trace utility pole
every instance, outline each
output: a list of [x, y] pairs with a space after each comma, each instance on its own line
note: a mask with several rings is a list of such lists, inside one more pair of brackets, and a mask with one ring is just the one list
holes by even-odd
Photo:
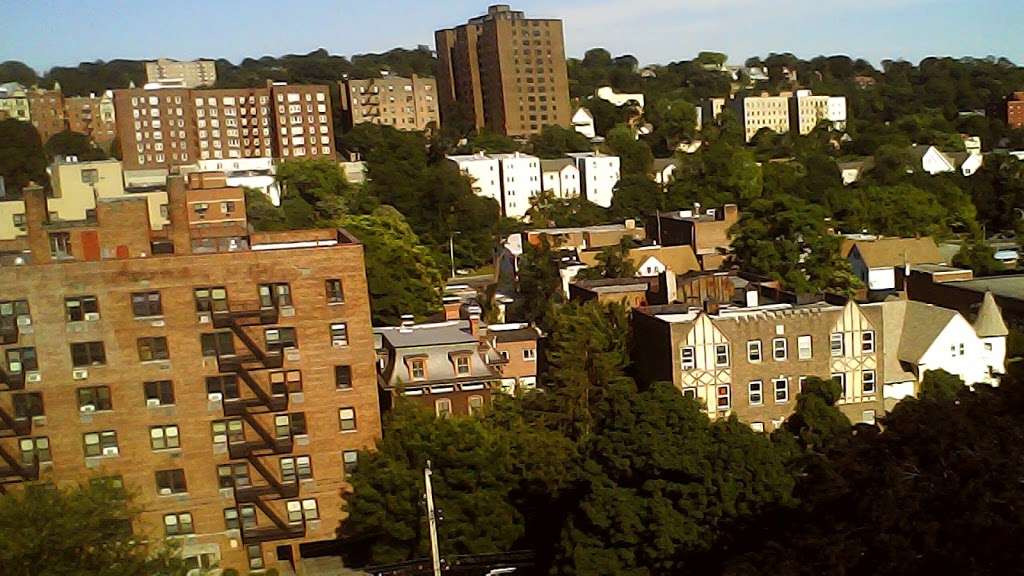
[[428, 460], [424, 470], [425, 488], [425, 492], [427, 507], [429, 531], [431, 546], [431, 552], [433, 572], [433, 576], [441, 576], [441, 572], [435, 511], [432, 490], [430, 461]]
[[454, 234], [450, 234], [450, 250], [451, 272], [451, 278], [455, 278], [456, 274], [455, 262], [454, 257]]

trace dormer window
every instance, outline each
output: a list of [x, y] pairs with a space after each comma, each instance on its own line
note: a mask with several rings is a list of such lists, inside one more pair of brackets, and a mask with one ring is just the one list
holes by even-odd
[[426, 367], [424, 358], [414, 358], [407, 360], [407, 364], [411, 379], [414, 380], [426, 380]]

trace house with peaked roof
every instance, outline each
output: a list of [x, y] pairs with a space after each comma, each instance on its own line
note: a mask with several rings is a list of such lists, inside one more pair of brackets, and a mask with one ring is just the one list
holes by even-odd
[[920, 169], [931, 175], [956, 171], [956, 167], [954, 162], [951, 158], [934, 146], [926, 145], [911, 145], [910, 152], [914, 162], [914, 170]]
[[945, 263], [934, 240], [930, 237], [912, 238], [857, 236], [844, 239], [841, 245], [841, 255], [849, 260], [854, 273], [864, 284], [869, 292], [891, 291], [896, 289], [896, 268], [910, 265], [927, 264], [941, 264]]
[[565, 199], [579, 197], [581, 188], [580, 173], [574, 160], [570, 158], [560, 158], [558, 159], [541, 159], [540, 164], [542, 176], [542, 190], [553, 192], [556, 198]]
[[[702, 270], [692, 247], [687, 245], [673, 246], [647, 245], [630, 248], [628, 256], [629, 260], [636, 266], [638, 277], [655, 277], [663, 273], [667, 270], [671, 270], [678, 274]], [[580, 262], [588, 267], [594, 266], [599, 263], [598, 256], [603, 249], [581, 250], [579, 257]]]
[[953, 163], [956, 168], [964, 177], [969, 177], [976, 173], [983, 165], [983, 157], [981, 153], [966, 152], [947, 153], [946, 155]]
[[654, 181], [660, 185], [664, 186], [668, 184], [673, 180], [675, 172], [678, 168], [678, 160], [674, 157], [668, 158], [654, 158], [652, 165], [652, 172]]
[[592, 113], [586, 108], [581, 107], [577, 109], [573, 115], [571, 120], [574, 130], [588, 139], [593, 139], [596, 135], [596, 131], [594, 119]]

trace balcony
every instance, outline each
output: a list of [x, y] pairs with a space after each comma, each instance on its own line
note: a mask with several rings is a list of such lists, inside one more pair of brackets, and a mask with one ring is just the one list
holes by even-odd
[[277, 323], [279, 316], [278, 307], [261, 307], [258, 302], [239, 303], [230, 310], [213, 312], [212, 318], [214, 328], [236, 328], [241, 326], [258, 325], [271, 325]]
[[32, 464], [26, 464], [11, 456], [2, 445], [0, 448], [0, 488], [4, 484], [38, 480], [39, 478], [39, 463], [37, 459]]
[[25, 386], [25, 375], [23, 371], [19, 372], [9, 372], [0, 367], [0, 384], [2, 384], [6, 390], [23, 390]]
[[253, 503], [268, 495], [271, 499], [292, 499], [297, 497], [299, 493], [299, 486], [297, 482], [282, 483], [278, 482], [276, 485], [272, 484], [235, 488], [234, 495], [236, 503]]
[[295, 524], [282, 527], [278, 526], [262, 527], [243, 529], [242, 534], [243, 541], [247, 544], [252, 544], [271, 541], [283, 540], [301, 538], [305, 537], [306, 529], [304, 524]]
[[228, 448], [229, 455], [231, 459], [243, 459], [261, 456], [283, 454], [287, 454], [292, 452], [294, 445], [295, 444], [291, 436], [283, 438], [275, 438], [268, 442], [264, 439], [249, 441], [229, 443]]
[[260, 351], [256, 354], [232, 356], [220, 356], [217, 358], [219, 372], [239, 373], [251, 369], [273, 369], [280, 368], [283, 364], [283, 354], [279, 351], [264, 352]]
[[25, 436], [31, 434], [32, 424], [31, 419], [15, 419], [2, 408], [0, 408], [0, 438], [7, 438]]
[[287, 411], [289, 403], [287, 395], [276, 395], [265, 398], [224, 399], [223, 404], [223, 411], [225, 416], [241, 416], [247, 414], [252, 414]]

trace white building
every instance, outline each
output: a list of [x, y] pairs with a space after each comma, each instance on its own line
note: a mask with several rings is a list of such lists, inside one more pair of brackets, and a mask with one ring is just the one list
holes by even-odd
[[788, 96], [753, 96], [733, 99], [730, 104], [744, 128], [745, 142], [750, 142], [759, 131], [766, 128], [780, 134], [784, 134], [790, 131], [790, 123], [789, 100]]
[[493, 199], [501, 206], [502, 198], [499, 163], [497, 159], [488, 156], [482, 152], [470, 155], [458, 155], [448, 156], [447, 159], [457, 165], [460, 171], [471, 179], [473, 192], [477, 195]]
[[642, 114], [645, 104], [645, 99], [643, 93], [617, 93], [611, 86], [605, 86], [597, 89], [596, 94], [597, 97], [619, 107], [629, 104], [636, 105]]
[[[228, 186], [236, 186], [257, 189], [264, 193], [275, 206], [279, 206], [281, 201], [281, 190], [275, 176], [276, 172], [276, 167], [272, 158], [241, 158], [200, 160], [194, 167], [200, 172], [222, 172], [226, 177]], [[181, 167], [182, 174], [190, 172], [192, 167]]]
[[620, 178], [620, 157], [607, 155], [599, 152], [589, 152], [587, 153], [572, 153], [567, 155], [574, 159], [580, 173], [581, 189], [586, 199], [593, 203], [606, 208], [611, 206], [615, 186]]
[[530, 207], [530, 200], [541, 192], [541, 172], [540, 159], [535, 156], [515, 152], [510, 154], [494, 154], [490, 157], [498, 161], [499, 167], [502, 198], [501, 203], [504, 216], [512, 218], [522, 218]]
[[553, 192], [556, 198], [572, 198], [580, 196], [580, 173], [573, 159], [563, 157], [563, 159], [540, 160], [542, 176], [542, 190], [549, 190]]
[[588, 109], [580, 107], [573, 115], [571, 120], [575, 131], [587, 138], [592, 139], [596, 137], [596, 130], [593, 116]]
[[864, 236], [846, 238], [842, 243], [841, 254], [849, 260], [853, 272], [870, 291], [890, 291], [896, 289], [896, 268], [912, 265], [929, 264], [944, 264], [943, 259], [933, 239], [929, 237], [921, 238], [883, 238]]
[[915, 163], [914, 170], [920, 169], [931, 175], [956, 171], [955, 162], [934, 146], [924, 145], [913, 145], [911, 148], [911, 154]]

